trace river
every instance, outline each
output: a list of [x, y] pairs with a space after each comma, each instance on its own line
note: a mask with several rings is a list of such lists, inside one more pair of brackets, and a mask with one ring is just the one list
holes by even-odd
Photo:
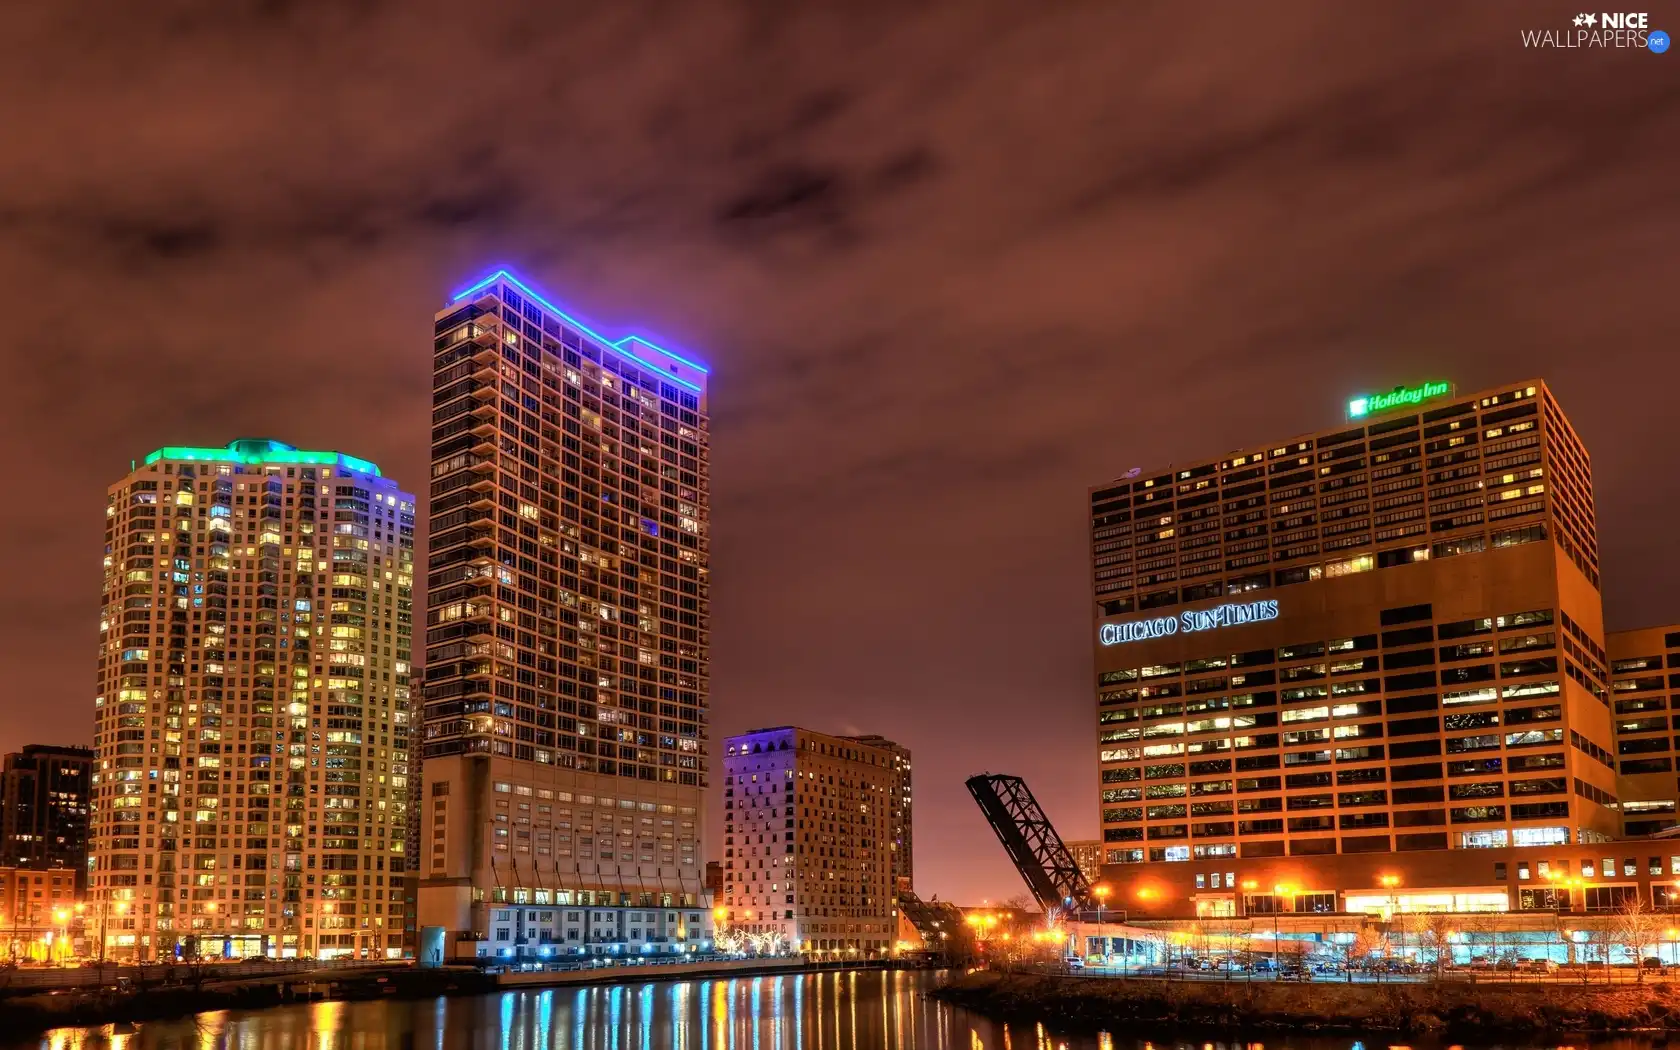
[[[119, 1033], [109, 1028], [59, 1029], [30, 1040], [0, 1041], [3, 1050], [473, 1050], [924, 1050], [1392, 1050], [1385, 1041], [1365, 1044], [1346, 1038], [1254, 1033], [1252, 1042], [1148, 1040], [1135, 1033], [1065, 1035], [1034, 1026], [1005, 1025], [923, 997], [937, 978], [926, 971], [858, 972], [519, 991], [492, 995], [407, 1002], [320, 1003], [255, 1011], [212, 1012], [181, 1020], [148, 1022], [132, 1033]], [[1652, 1050], [1648, 1039], [1594, 1041], [1589, 1050]], [[1574, 1047], [1503, 1045], [1500, 1050], [1578, 1050]], [[1413, 1041], [1405, 1050], [1448, 1050]]]

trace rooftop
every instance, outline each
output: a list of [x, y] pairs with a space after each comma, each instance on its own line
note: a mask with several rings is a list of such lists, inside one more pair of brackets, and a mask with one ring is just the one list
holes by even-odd
[[301, 450], [291, 445], [270, 439], [247, 438], [233, 440], [224, 448], [177, 446], [167, 446], [150, 453], [143, 462], [148, 465], [162, 460], [231, 463], [250, 465], [318, 465], [339, 466], [375, 476], [382, 476], [379, 467], [373, 462], [336, 451], [321, 451]]
[[[631, 333], [615, 339], [608, 338], [568, 310], [557, 305], [505, 268], [500, 268], [452, 296], [449, 307], [480, 294], [496, 281], [505, 281], [520, 292], [602, 347], [653, 371], [659, 375], [697, 393], [703, 392], [700, 383], [679, 373], [686, 367], [703, 378], [709, 374], [707, 366], [664, 347], [639, 334]], [[650, 360], [641, 355], [650, 352], [671, 362], [666, 364]]]

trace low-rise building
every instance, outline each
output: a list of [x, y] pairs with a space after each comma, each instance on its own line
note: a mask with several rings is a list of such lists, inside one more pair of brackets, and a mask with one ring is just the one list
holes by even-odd
[[893, 887], [892, 813], [899, 795], [898, 758], [890, 749], [786, 725], [728, 738], [725, 750], [724, 896], [720, 906], [727, 932], [754, 939], [759, 950], [790, 949], [812, 954], [833, 952], [881, 956], [892, 954], [897, 938], [897, 910]]
[[[66, 869], [37, 870], [0, 866], [0, 945], [0, 959], [11, 962], [67, 959], [75, 954], [74, 943], [85, 932], [94, 933], [88, 927], [90, 916], [78, 893], [75, 874]], [[97, 923], [99, 917], [93, 916], [90, 921]]]
[[574, 893], [569, 891], [515, 890], [511, 902], [493, 905], [488, 911], [491, 926], [477, 946], [478, 958], [524, 958], [540, 960], [570, 956], [636, 957], [692, 954], [712, 951], [713, 927], [709, 910], [692, 904], [678, 905], [665, 894], [657, 905], [620, 903], [606, 894]]

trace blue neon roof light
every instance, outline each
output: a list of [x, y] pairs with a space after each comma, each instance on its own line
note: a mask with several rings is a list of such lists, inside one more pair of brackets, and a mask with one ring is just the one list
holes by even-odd
[[644, 347], [689, 367], [703, 375], [709, 375], [709, 368], [664, 348], [639, 335], [631, 334], [615, 340], [607, 338], [566, 310], [555, 305], [542, 294], [536, 291], [505, 268], [500, 268], [454, 295], [451, 300], [451, 305], [473, 295], [499, 280], [505, 280], [524, 294], [584, 333], [597, 343], [654, 371], [664, 377], [697, 392], [703, 392], [700, 386], [676, 375], [665, 367], [646, 360], [629, 348], [636, 346]]

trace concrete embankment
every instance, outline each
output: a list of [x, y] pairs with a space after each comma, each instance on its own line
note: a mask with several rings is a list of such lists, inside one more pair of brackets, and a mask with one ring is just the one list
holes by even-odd
[[12, 995], [0, 1002], [0, 1028], [16, 1034], [31, 1034], [53, 1028], [144, 1021], [185, 1016], [212, 1010], [257, 1009], [324, 999], [352, 1001], [385, 998], [412, 999], [446, 995], [479, 994], [496, 990], [494, 979], [472, 969], [421, 970], [406, 968], [325, 971], [241, 979], [235, 966], [212, 968], [210, 973], [196, 975], [190, 983], [160, 987], [80, 988], [42, 994]]
[[818, 972], [875, 969], [905, 969], [913, 967], [894, 961], [812, 962], [797, 958], [782, 959], [762, 958], [756, 959], [716, 960], [631, 967], [609, 967], [573, 970], [503, 973], [496, 977], [497, 985], [502, 989], [702, 979], [726, 979], [742, 977], [793, 975]]
[[1667, 985], [1588, 986], [1559, 983], [1493, 986], [1464, 983], [1381, 984], [1197, 982], [976, 972], [957, 975], [930, 994], [940, 999], [1001, 1020], [1039, 1022], [1069, 1030], [1115, 1030], [1123, 1025], [1213, 1030], [1252, 1029], [1361, 1033], [1520, 1035], [1680, 1030], [1680, 987]]
[[317, 1000], [352, 1001], [378, 999], [409, 1000], [552, 987], [790, 975], [835, 970], [903, 968], [896, 962], [811, 962], [797, 958], [724, 960], [641, 966], [608, 966], [588, 969], [487, 974], [474, 968], [419, 969], [403, 966], [244, 977], [237, 966], [210, 966], [193, 974], [189, 983], [146, 987], [65, 988], [51, 994], [11, 994], [0, 1001], [0, 1028], [27, 1035], [58, 1027], [86, 1026], [181, 1017], [212, 1010], [253, 1010]]

